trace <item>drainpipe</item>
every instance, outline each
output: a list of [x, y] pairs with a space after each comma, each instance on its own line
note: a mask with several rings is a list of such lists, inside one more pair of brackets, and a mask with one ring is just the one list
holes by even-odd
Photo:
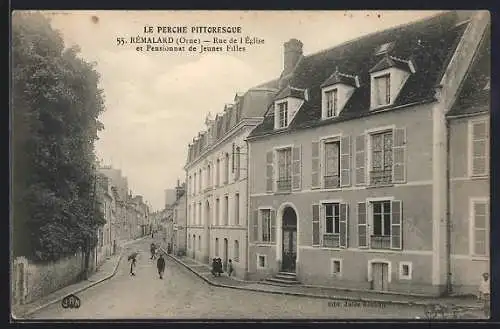
[[246, 169], [246, 202], [247, 220], [247, 224], [246, 222], [247, 228], [245, 233], [247, 238], [245, 239], [246, 245], [246, 256], [245, 269], [244, 278], [246, 279], [248, 278], [250, 253], [249, 248], [249, 235], [251, 215], [250, 206], [250, 182], [249, 177], [250, 167], [249, 169], [250, 163], [250, 145], [247, 139], [245, 139], [246, 145], [246, 160], [247, 164]]
[[451, 231], [452, 227], [451, 216], [451, 179], [450, 166], [451, 162], [450, 155], [450, 122], [448, 118], [445, 118], [446, 144], [446, 201], [445, 205], [446, 209], [446, 214], [445, 218], [446, 222], [446, 265], [447, 269], [446, 284], [446, 294], [449, 295], [452, 293], [452, 283], [451, 260]]

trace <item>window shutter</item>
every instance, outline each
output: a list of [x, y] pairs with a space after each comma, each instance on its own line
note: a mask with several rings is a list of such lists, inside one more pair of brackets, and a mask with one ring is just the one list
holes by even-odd
[[312, 173], [311, 188], [319, 188], [320, 186], [320, 160], [319, 155], [320, 143], [316, 141], [312, 143], [312, 147], [311, 149], [312, 153], [311, 157], [312, 161]]
[[361, 248], [367, 248], [368, 246], [368, 232], [367, 217], [366, 204], [365, 202], [361, 202], [357, 204], [358, 231], [358, 247]]
[[366, 167], [365, 144], [365, 134], [356, 137], [355, 145], [356, 149], [355, 158], [355, 175], [356, 185], [366, 185]]
[[273, 192], [273, 159], [274, 155], [273, 151], [268, 151], [266, 155], [266, 191], [269, 192]]
[[391, 206], [391, 213], [392, 211], [391, 220], [391, 249], [402, 249], [402, 201], [392, 201]]
[[292, 189], [295, 190], [300, 190], [301, 188], [301, 147], [300, 145], [298, 146], [293, 148], [292, 151]]
[[319, 238], [320, 234], [319, 223], [319, 205], [317, 204], [313, 204], [312, 207], [312, 245], [315, 246], [319, 246], [320, 242]]
[[406, 132], [405, 128], [395, 128], [393, 136], [393, 183], [402, 183], [406, 182]]
[[259, 211], [257, 210], [256, 209], [253, 213], [253, 241], [255, 241], [255, 242], [259, 241]]
[[348, 204], [346, 203], [341, 203], [340, 206], [340, 247], [343, 248], [347, 248], [348, 246]]
[[488, 127], [486, 121], [480, 122], [474, 122], [472, 125], [472, 176], [479, 176], [488, 174], [487, 170], [488, 162], [487, 158], [488, 142]]
[[473, 202], [473, 221], [474, 225], [473, 230], [473, 235], [472, 254], [477, 255], [484, 256], [488, 255], [488, 231], [487, 226], [489, 221], [488, 210], [488, 202]]
[[324, 204], [320, 204], [319, 209], [319, 244], [322, 246], [324, 246], [324, 242], [325, 226], [325, 208]]
[[271, 211], [270, 209], [270, 220], [271, 236], [270, 238], [272, 243], [276, 241], [276, 228], [275, 230], [276, 224], [276, 211], [272, 209]]
[[340, 161], [341, 169], [341, 174], [340, 178], [341, 182], [340, 186], [350, 186], [351, 184], [350, 171], [351, 173], [351, 136], [346, 136], [341, 138], [340, 149], [341, 157]]

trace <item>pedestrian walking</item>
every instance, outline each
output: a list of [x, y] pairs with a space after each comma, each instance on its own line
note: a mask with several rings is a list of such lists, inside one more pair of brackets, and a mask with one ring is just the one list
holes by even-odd
[[232, 275], [234, 271], [233, 264], [232, 265], [232, 261], [230, 258], [228, 261], [228, 275], [229, 277], [232, 276]]
[[160, 253], [159, 257], [157, 261], [157, 267], [160, 280], [161, 279], [163, 279], [163, 275], [165, 268], [165, 259], [163, 258], [163, 254]]
[[131, 259], [130, 272], [130, 274], [131, 276], [135, 276], [135, 274], [134, 270], [136, 266], [136, 259], [137, 258], [133, 257]]
[[481, 282], [479, 286], [479, 299], [483, 304], [483, 309], [485, 316], [489, 317], [490, 315], [490, 285], [489, 274], [485, 272], [486, 273], [483, 273], [481, 278]]
[[155, 244], [153, 243], [151, 243], [150, 250], [151, 254], [151, 258], [149, 259], [153, 259], [155, 258], [156, 248]]

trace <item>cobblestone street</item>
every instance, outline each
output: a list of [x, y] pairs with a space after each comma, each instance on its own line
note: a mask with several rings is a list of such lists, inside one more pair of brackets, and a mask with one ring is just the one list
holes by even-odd
[[177, 263], [167, 258], [167, 266], [164, 281], [157, 278], [155, 262], [149, 259], [149, 240], [144, 240], [135, 245], [139, 253], [135, 277], [129, 276], [129, 263], [123, 258], [117, 274], [110, 280], [77, 294], [81, 301], [81, 307], [77, 309], [65, 309], [58, 303], [41, 310], [30, 317], [36, 319], [105, 319], [162, 318], [195, 319], [209, 318], [213, 319], [244, 318], [258, 319], [301, 318], [322, 318], [327, 319], [350, 318], [408, 318], [423, 317], [423, 308], [391, 305], [378, 305], [345, 307], [343, 301], [335, 303], [324, 299], [278, 295], [215, 287], [209, 285]]

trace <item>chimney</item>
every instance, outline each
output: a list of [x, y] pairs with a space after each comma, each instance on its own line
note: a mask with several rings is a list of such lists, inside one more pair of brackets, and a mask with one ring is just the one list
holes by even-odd
[[302, 42], [296, 39], [291, 39], [284, 43], [284, 66], [282, 75], [286, 75], [292, 72], [292, 71], [303, 54], [303, 49], [302, 51], [303, 46]]

